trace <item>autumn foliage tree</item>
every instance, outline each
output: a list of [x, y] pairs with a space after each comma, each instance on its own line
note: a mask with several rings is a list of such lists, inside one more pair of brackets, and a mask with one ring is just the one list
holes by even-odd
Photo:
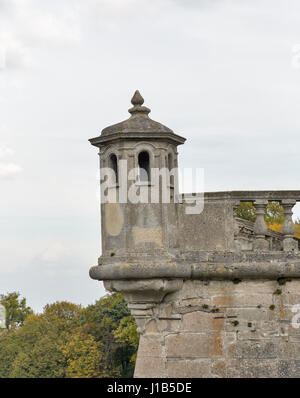
[[65, 376], [72, 378], [95, 378], [108, 377], [109, 375], [107, 371], [103, 353], [102, 342], [96, 342], [93, 336], [84, 332], [80, 327], [77, 331], [72, 334], [65, 345], [60, 347], [66, 361]]
[[[265, 209], [265, 220], [267, 225], [278, 224], [282, 224], [284, 220], [284, 214], [283, 209], [279, 202], [273, 201], [269, 202]], [[255, 222], [256, 218], [256, 210], [251, 202], [241, 202], [239, 206], [237, 207], [236, 212], [236, 216], [243, 219], [253, 222]]]
[[[136, 332], [136, 325], [121, 294], [112, 294], [99, 299], [96, 303], [85, 308], [68, 302], [57, 302], [46, 306], [41, 314], [35, 314], [26, 307], [26, 299], [20, 307], [25, 311], [22, 316], [11, 317], [11, 324], [18, 325], [18, 327], [10, 327], [0, 334], [0, 377], [25, 378], [59, 378], [68, 377], [73, 378], [132, 377], [134, 366], [134, 355], [137, 349], [138, 341], [138, 336]], [[15, 294], [9, 294], [10, 303], [14, 301]]]
[[[84, 312], [85, 326], [94, 337], [96, 341], [102, 343], [104, 356], [107, 367], [107, 371], [110, 377], [131, 377], [134, 370], [134, 363], [132, 357], [137, 349], [139, 337], [137, 333], [135, 336], [135, 342], [126, 340], [126, 331], [122, 337], [118, 335], [118, 331], [124, 318], [131, 316], [126, 303], [121, 293], [114, 293], [114, 294], [103, 297], [94, 304], [87, 307]], [[135, 320], [133, 324], [136, 330]]]
[[0, 303], [5, 307], [6, 311], [6, 328], [14, 328], [19, 326], [23, 324], [27, 316], [33, 312], [31, 308], [27, 306], [25, 298], [20, 298], [20, 293], [16, 292], [8, 293], [6, 295], [2, 294], [0, 296]]

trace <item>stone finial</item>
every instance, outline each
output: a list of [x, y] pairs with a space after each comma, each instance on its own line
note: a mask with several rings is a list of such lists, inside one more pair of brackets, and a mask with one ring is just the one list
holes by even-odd
[[138, 90], [136, 90], [131, 100], [131, 103], [134, 105], [142, 105], [144, 103], [144, 99], [143, 98]]
[[148, 108], [144, 106], [142, 106], [144, 102], [144, 100], [139, 91], [137, 90], [136, 90], [131, 100], [131, 102], [133, 105], [133, 107], [128, 110], [129, 114], [130, 112], [132, 116], [137, 115], [147, 115], [149, 114], [151, 110]]

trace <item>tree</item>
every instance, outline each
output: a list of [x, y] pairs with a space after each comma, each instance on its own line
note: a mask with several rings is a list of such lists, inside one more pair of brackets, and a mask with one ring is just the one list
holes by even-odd
[[9, 359], [10, 365], [5, 367], [2, 364], [4, 377], [15, 377], [22, 378], [26, 377], [37, 378], [52, 378], [65, 377], [66, 373], [67, 362], [61, 347], [65, 346], [70, 339], [70, 335], [80, 326], [82, 308], [74, 304], [66, 302], [56, 303], [45, 306], [43, 314], [32, 314], [28, 315], [22, 326], [8, 331], [6, 343], [9, 346], [5, 350], [0, 348], [0, 364]]
[[20, 350], [13, 363], [10, 375], [10, 377], [17, 378], [60, 378], [65, 376], [65, 359], [63, 354], [59, 348], [57, 338], [58, 338], [57, 334], [48, 333], [50, 334], [40, 337], [36, 340], [34, 345], [30, 349], [27, 345], [24, 351]]
[[98, 377], [99, 378], [108, 377], [109, 375], [107, 371], [101, 344], [100, 342], [96, 342], [93, 336], [85, 333], [82, 329], [78, 329], [75, 333], [71, 334], [69, 340], [66, 345], [61, 347], [62, 353], [63, 353], [67, 364], [66, 371], [66, 377], [79, 378], [94, 378]]
[[298, 218], [295, 223], [295, 230], [296, 228], [295, 237], [297, 237], [299, 240], [300, 238], [300, 218]]
[[122, 343], [130, 347], [132, 352], [132, 357], [131, 355], [130, 361], [134, 364], [136, 360], [136, 356], [139, 343], [139, 335], [137, 331], [137, 325], [135, 320], [133, 316], [131, 315], [126, 317], [121, 320], [118, 327], [114, 332], [114, 338], [115, 336], [117, 342]]
[[[22, 327], [15, 331], [15, 340], [19, 348], [18, 353], [12, 364], [11, 369], [10, 377], [16, 377], [21, 378], [25, 377], [36, 378], [57, 378], [65, 376], [66, 361], [61, 348], [68, 340], [69, 336], [73, 331], [73, 327], [79, 326], [79, 323], [76, 324], [63, 316], [64, 311], [58, 311], [56, 313], [49, 311], [52, 305], [47, 307], [47, 311], [41, 314], [32, 314], [27, 317]], [[71, 307], [76, 306], [70, 303], [62, 302], [62, 310], [67, 306]], [[53, 306], [59, 309], [59, 303], [55, 303]], [[78, 311], [82, 310], [78, 307]]]
[[[282, 207], [279, 202], [271, 201], [273, 202], [269, 202], [265, 209], [265, 220], [267, 225], [282, 224], [284, 220], [284, 212]], [[256, 210], [254, 206], [251, 202], [241, 202], [239, 206], [237, 207], [236, 212], [236, 216], [243, 219], [253, 222], [255, 222], [256, 218]]]
[[23, 324], [27, 316], [33, 312], [31, 308], [27, 306], [25, 298], [20, 298], [20, 292], [12, 292], [5, 295], [1, 294], [0, 297], [0, 303], [5, 307], [6, 311], [6, 326], [8, 329], [17, 327]]
[[[12, 322], [19, 327], [11, 327], [0, 334], [0, 377], [35, 378], [90, 377], [132, 377], [133, 373], [138, 338], [135, 322], [121, 294], [111, 294], [100, 299], [94, 304], [86, 308], [67, 302], [58, 302], [44, 306], [43, 313], [39, 314], [29, 313], [24, 321], [14, 317]], [[23, 300], [23, 307], [28, 308]]]
[[10, 377], [11, 368], [14, 361], [18, 353], [20, 348], [15, 338], [15, 330], [13, 329], [9, 330], [5, 329], [0, 335], [0, 378], [5, 378]]
[[240, 218], [244, 219], [248, 221], [255, 222], [256, 218], [256, 210], [252, 203], [250, 202], [241, 202], [239, 206], [237, 207], [236, 212], [236, 216]]
[[270, 225], [277, 224], [282, 224], [284, 220], [284, 211], [282, 207], [279, 202], [271, 201], [273, 202], [269, 202], [268, 206], [266, 207], [265, 216], [265, 220], [268, 226]]
[[83, 324], [83, 308], [79, 305], [74, 304], [66, 301], [56, 302], [52, 304], [48, 304], [44, 307], [43, 318], [48, 322], [55, 323], [60, 332], [65, 332], [63, 331], [69, 332], [75, 328], [76, 328]]
[[84, 310], [85, 326], [88, 332], [92, 334], [97, 342], [101, 342], [108, 372], [110, 377], [133, 377], [134, 365], [131, 359], [134, 352], [132, 346], [127, 342], [119, 342], [115, 336], [114, 333], [118, 328], [123, 318], [130, 317], [130, 312], [126, 303], [121, 293], [114, 293], [103, 297], [94, 304], [89, 306]]

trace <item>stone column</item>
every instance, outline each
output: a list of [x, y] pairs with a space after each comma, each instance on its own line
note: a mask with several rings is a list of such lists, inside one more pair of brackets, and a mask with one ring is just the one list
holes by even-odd
[[269, 250], [269, 244], [266, 238], [267, 229], [267, 225], [264, 219], [265, 211], [265, 207], [267, 206], [268, 202], [267, 200], [256, 200], [253, 204], [256, 209], [256, 220], [254, 226], [255, 239], [253, 247], [254, 247], [254, 250]]
[[283, 239], [283, 250], [286, 251], [293, 251], [297, 249], [297, 243], [293, 238], [295, 231], [295, 225], [292, 219], [293, 212], [292, 210], [295, 204], [296, 204], [296, 200], [282, 200], [281, 204], [284, 210], [284, 221], [282, 227], [282, 232], [284, 236]]

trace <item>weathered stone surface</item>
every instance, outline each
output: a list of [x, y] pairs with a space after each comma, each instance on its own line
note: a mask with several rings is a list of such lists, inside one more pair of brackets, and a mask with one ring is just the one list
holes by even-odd
[[229, 350], [230, 353], [233, 358], [248, 359], [270, 359], [278, 357], [278, 343], [275, 341], [266, 341], [260, 340], [262, 341], [237, 341], [236, 343], [232, 344]]
[[277, 361], [271, 360], [259, 360], [259, 361], [251, 359], [243, 359], [236, 361], [229, 360], [226, 367], [226, 377], [233, 378], [274, 378], [278, 377], [278, 366]]
[[191, 312], [184, 315], [181, 325], [181, 329], [191, 332], [203, 332], [218, 331], [222, 330], [224, 322], [224, 318], [217, 318], [215, 313], [211, 313], [203, 311], [194, 311], [196, 312]]
[[159, 334], [153, 335], [149, 335], [149, 333], [147, 337], [143, 336], [141, 336], [139, 344], [139, 356], [142, 357], [157, 357], [161, 356], [161, 352], [162, 340], [161, 336]]
[[210, 353], [210, 349], [209, 344], [211, 341], [209, 335], [202, 333], [188, 333], [186, 334], [180, 333], [176, 334], [167, 335], [165, 339], [166, 349], [166, 354], [167, 358], [192, 358], [190, 357], [208, 358]]
[[167, 374], [165, 360], [161, 357], [141, 357], [137, 356], [136, 366], [135, 371], [134, 377], [139, 378], [143, 378], [146, 374], [147, 376], [145, 377], [154, 378], [163, 378], [167, 377]]
[[223, 359], [220, 360], [212, 361], [211, 366], [211, 376], [209, 377], [216, 377], [223, 378], [227, 377], [226, 370], [226, 361]]
[[168, 377], [173, 378], [204, 378], [211, 377], [211, 359], [200, 359], [192, 360], [188, 359], [186, 360], [168, 360], [167, 365], [167, 369]]
[[220, 336], [215, 333], [211, 334], [201, 333], [178, 333], [166, 336], [165, 340], [166, 348], [166, 354], [167, 358], [183, 358], [181, 357], [191, 358], [196, 357], [201, 358], [205, 358], [222, 355], [222, 341]]
[[281, 360], [278, 364], [278, 377], [285, 378], [300, 378], [300, 360], [290, 361], [284, 360], [286, 361]]

